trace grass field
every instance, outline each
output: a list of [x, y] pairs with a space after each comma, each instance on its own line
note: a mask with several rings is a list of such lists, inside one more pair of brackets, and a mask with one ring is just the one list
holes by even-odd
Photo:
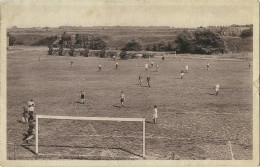
[[[142, 149], [139, 145], [141, 141], [140, 136], [142, 125], [123, 123], [119, 125], [112, 123], [57, 121], [40, 122], [40, 134], [47, 137], [40, 139], [42, 145], [49, 144], [49, 147], [40, 148], [43, 152], [62, 154], [62, 157], [57, 155], [47, 156], [34, 156], [34, 142], [26, 146], [21, 146], [23, 136], [27, 131], [29, 125], [18, 123], [22, 115], [22, 106], [26, 104], [32, 97], [36, 104], [35, 113], [42, 115], [47, 115], [97, 117], [121, 117], [146, 118], [146, 128], [146, 159], [214, 159], [219, 160], [232, 159], [228, 143], [230, 139], [235, 159], [252, 159], [252, 68], [248, 69], [248, 62], [232, 60], [227, 61], [220, 61], [214, 56], [204, 56], [194, 60], [191, 55], [181, 55], [186, 58], [175, 58], [169, 55], [165, 56], [165, 62], [159, 56], [150, 60], [159, 65], [159, 72], [155, 72], [155, 67], [150, 67], [147, 73], [144, 69], [145, 59], [119, 60], [119, 69], [115, 70], [115, 61], [108, 59], [77, 57], [71, 57], [47, 56], [47, 49], [24, 49], [8, 52], [7, 57], [7, 152], [8, 159], [57, 159], [61, 158], [104, 159], [125, 159], [138, 158], [135, 154], [139, 154]], [[108, 135], [112, 135], [119, 141], [126, 142], [124, 149], [116, 149], [110, 137], [101, 139], [100, 135]], [[145, 81], [142, 86], [138, 86], [138, 77], [140, 73], [143, 77], [143, 81], [148, 74], [151, 76], [151, 86], [149, 89]], [[152, 125], [153, 105], [158, 105], [158, 123]], [[86, 104], [78, 104], [81, 89], [86, 91]], [[125, 107], [120, 108], [119, 97], [122, 90], [126, 96]], [[184, 79], [180, 80], [180, 71], [185, 68], [185, 65], [189, 65], [189, 73], [184, 74]], [[217, 81], [220, 85], [220, 91], [218, 96], [214, 95]], [[86, 157], [73, 157], [69, 155], [86, 154]], [[206, 62], [210, 62], [210, 70], [206, 70]], [[98, 72], [98, 64], [102, 64], [102, 71]], [[111, 144], [110, 148], [103, 146], [104, 142]], [[66, 148], [66, 146], [73, 144], [79, 146]], [[73, 67], [70, 67], [70, 61], [74, 61]], [[83, 131], [76, 127], [86, 127]], [[56, 136], [55, 143], [51, 140]], [[94, 132], [99, 135], [89, 135]], [[78, 135], [86, 135], [79, 137], [74, 137]], [[77, 143], [83, 138], [82, 143]], [[42, 61], [38, 61], [40, 55]], [[129, 138], [123, 136], [133, 136]]]

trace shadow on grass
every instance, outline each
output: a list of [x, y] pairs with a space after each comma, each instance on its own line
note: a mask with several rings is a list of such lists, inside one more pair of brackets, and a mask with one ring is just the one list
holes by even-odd
[[146, 121], [146, 123], [153, 124], [155, 123], [152, 121]]
[[[62, 148], [80, 148], [95, 149], [106, 149], [117, 150], [121, 150], [130, 154], [137, 156], [142, 157], [142, 155], [140, 155], [126, 149], [118, 147], [106, 147], [90, 146], [72, 146], [56, 145], [38, 145], [39, 147], [43, 147], [47, 148], [51, 147]], [[34, 147], [34, 145], [26, 144], [28, 145], [22, 144], [21, 146], [27, 150], [34, 154], [36, 154], [36, 152], [29, 147]]]
[[21, 145], [22, 147], [34, 154], [36, 154], [36, 152], [29, 147], [33, 146], [35, 145], [26, 144], [28, 145], [22, 144]]
[[119, 108], [123, 108], [121, 106], [115, 105], [111, 105], [114, 107]]
[[206, 93], [209, 95], [216, 95], [213, 93]]

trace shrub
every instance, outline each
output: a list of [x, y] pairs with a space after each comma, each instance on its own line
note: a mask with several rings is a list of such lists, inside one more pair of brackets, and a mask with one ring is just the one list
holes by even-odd
[[153, 58], [154, 56], [154, 54], [146, 53], [145, 52], [142, 56], [142, 58], [150, 58], [148, 57]]
[[100, 58], [105, 58], [106, 56], [106, 52], [103, 48], [100, 52]]
[[120, 55], [120, 59], [126, 60], [127, 58], [127, 52], [123, 50], [124, 51], [120, 52], [119, 57]]
[[108, 57], [112, 58], [113, 56], [117, 56], [117, 52], [113, 51], [109, 51], [106, 53], [106, 57]]

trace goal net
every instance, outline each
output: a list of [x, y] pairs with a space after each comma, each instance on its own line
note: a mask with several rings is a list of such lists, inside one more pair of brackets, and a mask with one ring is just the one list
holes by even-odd
[[36, 154], [41, 155], [48, 155], [68, 157], [75, 157], [73, 156], [82, 157], [88, 159], [128, 159], [145, 157], [145, 118], [124, 118], [102, 117], [82, 117], [62, 116], [58, 116], [36, 115], [36, 134], [35, 139]]

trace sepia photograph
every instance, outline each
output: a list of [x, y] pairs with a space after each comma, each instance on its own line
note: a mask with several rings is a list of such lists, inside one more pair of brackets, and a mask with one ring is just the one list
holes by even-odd
[[91, 166], [138, 166], [206, 165], [259, 166], [259, 2], [254, 0], [242, 1], [179, 1], [139, 0], [65, 1], [28, 1], [6, 1], [0, 3], [1, 15], [1, 133], [1, 166]]

